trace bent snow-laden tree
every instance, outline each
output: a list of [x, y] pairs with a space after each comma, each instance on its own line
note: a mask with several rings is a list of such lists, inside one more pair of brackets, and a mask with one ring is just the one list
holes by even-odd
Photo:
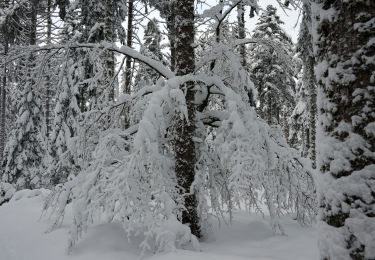
[[[174, 72], [162, 63], [127, 46], [117, 47], [112, 38], [101, 35], [105, 41], [90, 41], [86, 39], [53, 45], [21, 47], [19, 53], [7, 57], [5, 62], [9, 63], [31, 53], [43, 54], [53, 52], [66, 57], [61, 64], [60, 82], [57, 90], [55, 116], [51, 138], [57, 142], [56, 153], [69, 162], [61, 164], [63, 178], [55, 178], [61, 181], [47, 199], [45, 209], [56, 213], [52, 229], [61, 223], [66, 205], [71, 199], [73, 206], [74, 216], [69, 245], [73, 247], [91, 223], [119, 221], [130, 235], [143, 236], [142, 249], [154, 252], [187, 246], [198, 248], [197, 238], [205, 236], [211, 214], [224, 217], [243, 202], [251, 210], [261, 210], [261, 205], [267, 205], [273, 230], [280, 233], [285, 232], [279, 222], [279, 217], [290, 213], [302, 224], [310, 224], [315, 215], [315, 189], [312, 171], [294, 149], [289, 147], [281, 129], [276, 125], [270, 126], [256, 114], [255, 108], [250, 105], [249, 98], [256, 98], [256, 91], [244, 66], [241, 46], [248, 44], [263, 45], [273, 49], [283, 59], [288, 59], [277, 43], [269, 39], [229, 38], [224, 32], [224, 25], [231, 29], [226, 21], [230, 12], [240, 4], [241, 9], [251, 8], [258, 10], [257, 1], [221, 1], [201, 15], [197, 15], [193, 0], [178, 0], [169, 5], [168, 21], [173, 24], [173, 54], [169, 63], [173, 64]], [[108, 70], [113, 68], [113, 62], [100, 62], [103, 57], [113, 57], [112, 54], [126, 56], [148, 68], [144, 73], [152, 69], [152, 74], [144, 78], [155, 78], [154, 73], [160, 74], [157, 80], [149, 80], [147, 84], [140, 84], [138, 91], [110, 98], [101, 98], [110, 92], [121, 68], [122, 64], [109, 74]], [[204, 24], [209, 36], [215, 39], [214, 45], [197, 37], [197, 24]], [[130, 103], [129, 118], [136, 118], [125, 129], [121, 123], [123, 111]], [[71, 19], [79, 9], [69, 8], [64, 17], [72, 22], [68, 28], [73, 32], [75, 19]], [[99, 24], [90, 31], [104, 33]], [[84, 90], [84, 99], [80, 100], [79, 86]], [[85, 108], [78, 111], [77, 103]], [[198, 48], [201, 55], [194, 55]], [[86, 91], [98, 87], [94, 92]]]
[[320, 247], [322, 259], [375, 259], [374, 231], [375, 227], [374, 209], [375, 201], [375, 119], [374, 115], [375, 107], [375, 63], [374, 59], [375, 51], [375, 1], [340, 1], [313, 0], [312, 5], [312, 14], [315, 33], [314, 37], [317, 63], [315, 70], [319, 85], [318, 99], [319, 117], [319, 159], [318, 166], [321, 170], [320, 193], [319, 205], [321, 214]]

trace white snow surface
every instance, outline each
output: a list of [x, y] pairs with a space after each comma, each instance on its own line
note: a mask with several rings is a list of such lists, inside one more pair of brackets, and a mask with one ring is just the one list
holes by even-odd
[[[118, 260], [133, 260], [140, 259], [140, 250], [137, 245], [129, 243], [127, 237], [120, 224], [103, 224], [90, 227], [87, 233], [70, 255], [66, 252], [69, 228], [71, 221], [71, 208], [68, 207], [65, 219], [61, 227], [49, 233], [45, 232], [51, 224], [47, 217], [40, 218], [42, 205], [48, 190], [30, 191], [25, 190], [15, 194], [11, 201], [0, 206], [0, 260]], [[303, 260], [318, 259], [317, 236], [316, 228], [301, 227], [294, 221], [290, 219], [282, 219], [287, 235], [283, 236], [275, 236], [266, 220], [259, 215], [254, 215], [244, 212], [235, 212], [234, 220], [231, 225], [222, 224], [211, 238], [201, 244], [201, 252], [185, 250], [178, 250], [168, 253], [143, 256], [148, 260], [229, 260], [289, 260], [296, 259]]]

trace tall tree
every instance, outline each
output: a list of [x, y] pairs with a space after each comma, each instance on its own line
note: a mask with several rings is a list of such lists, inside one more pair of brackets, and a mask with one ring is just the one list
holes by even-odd
[[[5, 63], [1, 69], [0, 96], [0, 156], [2, 156], [5, 146], [7, 134], [6, 129], [6, 102], [7, 98], [6, 94], [7, 90], [7, 66]], [[3, 55], [6, 56], [9, 50], [9, 41], [11, 36], [9, 31], [11, 27], [8, 20], [10, 18], [6, 18], [0, 26], [1, 32], [0, 31], [2, 49]], [[8, 7], [7, 1], [2, 1], [0, 8], [4, 9]]]
[[[148, 21], [144, 34], [144, 41], [142, 46], [140, 50], [140, 53], [155, 60], [159, 61], [163, 61], [163, 56], [161, 48], [161, 43], [162, 35], [158, 23], [159, 22], [155, 19]], [[155, 84], [160, 77], [160, 76], [155, 70], [144, 64], [140, 64], [138, 74], [137, 72], [136, 84], [139, 85]], [[139, 90], [139, 86], [136, 90]]]
[[[127, 28], [127, 35], [126, 44], [129, 48], [133, 46], [133, 31], [134, 7], [134, 0], [128, 0], [128, 7]], [[131, 82], [132, 78], [131, 80], [132, 61], [131, 57], [127, 56], [126, 58], [125, 71], [125, 76], [124, 93], [126, 94], [130, 94]]]
[[286, 55], [291, 60], [293, 53], [293, 44], [291, 39], [284, 31], [281, 27], [282, 22], [280, 18], [276, 13], [277, 9], [270, 4], [262, 14], [261, 14], [254, 30], [253, 37], [257, 39], [263, 39], [270, 40], [277, 44], [280, 48], [277, 50], [272, 47], [260, 45], [256, 45], [252, 47], [250, 69], [255, 84], [258, 90], [259, 104], [259, 114], [271, 125], [278, 124], [282, 126], [286, 137], [288, 137], [289, 131], [289, 126], [287, 121], [295, 105], [294, 95], [295, 91], [295, 86], [293, 66], [290, 62], [283, 59]]
[[306, 108], [305, 115], [308, 123], [300, 130], [306, 132], [303, 134], [304, 138], [305, 147], [301, 150], [305, 150], [308, 154], [309, 158], [311, 159], [313, 168], [317, 167], [316, 166], [316, 119], [317, 115], [316, 92], [316, 81], [314, 71], [315, 60], [313, 50], [313, 45], [311, 27], [311, 6], [307, 1], [303, 6], [303, 14], [297, 46], [297, 51], [303, 63], [302, 74], [302, 84], [304, 85], [303, 90], [306, 91], [306, 95], [307, 99], [305, 100]]
[[[33, 188], [40, 187], [42, 183], [42, 176], [43, 170], [42, 163], [42, 159], [46, 153], [41, 135], [42, 123], [42, 118], [41, 99], [37, 90], [38, 83], [36, 74], [37, 68], [36, 58], [34, 54], [30, 54], [24, 62], [24, 67], [22, 73], [20, 82], [21, 88], [21, 98], [18, 109], [18, 116], [15, 127], [11, 133], [5, 149], [5, 154], [3, 164], [5, 168], [3, 176], [4, 181], [15, 184], [17, 189], [28, 188]], [[34, 46], [37, 41], [37, 27], [38, 1], [32, 0], [28, 5], [27, 34], [28, 44]]]
[[[244, 39], [246, 38], [245, 23], [245, 6], [242, 2], [238, 4], [237, 8], [237, 12], [238, 30], [238, 39]], [[245, 68], [247, 63], [246, 58], [246, 46], [244, 45], [240, 45], [239, 47], [241, 59], [241, 65]]]
[[[182, 219], [182, 223], [186, 223], [190, 225], [191, 233], [200, 238], [201, 234], [200, 222], [198, 214], [198, 202], [195, 192], [190, 190], [195, 178], [195, 171], [196, 159], [194, 136], [196, 130], [195, 121], [196, 112], [194, 82], [190, 81], [181, 86], [185, 94], [186, 103], [188, 115], [188, 121], [180, 117], [176, 121], [176, 134], [175, 143], [176, 163], [175, 167], [177, 179], [182, 193], [185, 193], [185, 206], [186, 210], [183, 211]], [[176, 75], [181, 76], [194, 73], [195, 69], [195, 63], [194, 46], [195, 34], [194, 21], [195, 15], [194, 0], [177, 0], [176, 3], [175, 31], [176, 35], [175, 42], [176, 59], [175, 66]]]
[[[51, 132], [52, 118], [52, 102], [53, 94], [51, 81], [49, 73], [51, 68], [51, 64], [49, 62], [48, 64], [47, 73], [45, 81], [46, 81], [46, 86], [45, 84], [46, 91], [45, 104], [45, 108], [46, 130], [47, 138], [48, 140]], [[52, 6], [52, 0], [47, 0], [47, 14], [46, 12], [47, 26], [46, 41], [47, 45], [52, 43], [52, 25], [53, 27], [52, 18], [52, 11], [53, 13]]]
[[375, 2], [367, 0], [363, 1], [347, 1], [313, 0], [312, 13], [314, 28], [314, 40], [317, 64], [315, 70], [319, 86], [319, 125], [321, 134], [318, 145], [319, 151], [318, 166], [321, 172], [320, 205], [321, 230], [320, 235], [320, 251], [322, 259], [375, 259], [374, 235], [375, 225], [374, 213], [375, 201], [375, 187], [374, 183], [375, 163], [375, 73], [375, 63], [373, 58], [375, 54], [375, 26], [374, 22], [375, 12]]

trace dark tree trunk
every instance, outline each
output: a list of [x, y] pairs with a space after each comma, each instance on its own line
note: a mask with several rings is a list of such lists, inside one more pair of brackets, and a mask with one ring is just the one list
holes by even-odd
[[175, 30], [175, 1], [170, 1], [168, 11], [167, 22], [168, 36], [170, 43], [170, 60], [171, 64], [170, 65], [171, 71], [175, 71], [176, 55], [176, 50], [175, 41], [176, 35]]
[[374, 245], [375, 191], [374, 185], [375, 177], [375, 135], [374, 131], [375, 113], [375, 62], [369, 58], [375, 56], [375, 27], [373, 22], [375, 15], [375, 1], [369, 0], [358, 1], [330, 0], [313, 0], [317, 4], [312, 17], [316, 18], [318, 37], [316, 44], [317, 50], [316, 54], [318, 83], [320, 87], [320, 123], [323, 133], [319, 155], [319, 165], [322, 173], [321, 177], [324, 184], [321, 188], [320, 202], [321, 218], [323, 227], [320, 239], [321, 259], [375, 259]]
[[306, 81], [308, 85], [309, 101], [309, 138], [308, 142], [309, 146], [307, 147], [312, 164], [312, 166], [315, 170], [316, 166], [316, 120], [317, 114], [316, 83], [314, 72], [314, 66], [315, 62], [313, 57], [307, 57], [307, 64], [305, 74], [306, 72]]
[[37, 35], [37, 10], [38, 0], [32, 0], [31, 3], [30, 22], [29, 40], [29, 44], [32, 45], [36, 45]]
[[[7, 95], [7, 64], [3, 64], [1, 75], [0, 90], [0, 159], [0, 166], [3, 159], [3, 154], [5, 147], [7, 137], [6, 126], [6, 117], [7, 101], [6, 103]], [[10, 28], [8, 18], [6, 18], [0, 32], [2, 38], [2, 42], [4, 49], [4, 56], [6, 56], [8, 52], [9, 47], [10, 35]], [[0, 3], [2, 8], [6, 8], [9, 4], [8, 1], [4, 1]]]
[[[134, 5], [133, 0], [128, 0], [128, 8], [127, 35], [127, 39], [126, 44], [128, 47], [132, 47], [133, 35], [133, 19]], [[131, 89], [131, 81], [132, 61], [131, 57], [127, 56], [126, 58], [125, 69], [125, 76], [124, 93], [126, 94], [130, 94]]]
[[[238, 38], [240, 39], [244, 39], [246, 38], [245, 27], [245, 8], [243, 3], [239, 3], [237, 7], [238, 11], [237, 9], [238, 30]], [[241, 64], [245, 70], [247, 66], [246, 57], [246, 48], [245, 44], [243, 44], [239, 46], [239, 50], [241, 59]]]
[[[3, 74], [1, 79], [0, 98], [0, 155], [1, 159], [2, 157], [5, 146], [7, 136], [6, 129], [6, 98], [7, 100], [6, 93], [7, 79], [6, 74], [7, 76], [7, 68], [5, 63], [2, 69], [3, 70]], [[7, 29], [6, 31], [7, 26], [4, 26], [3, 32], [4, 38], [4, 55], [7, 55], [8, 51], [9, 43], [8, 44]], [[0, 161], [1, 164], [1, 162], [2, 158]]]
[[[115, 12], [114, 5], [114, 0], [106, 0], [105, 3], [105, 17], [104, 21], [105, 23], [104, 32], [104, 36], [106, 41], [112, 43], [114, 42], [114, 10]], [[106, 84], [112, 84], [113, 76], [114, 78], [115, 62], [114, 53], [110, 51], [106, 51], [105, 56], [105, 74]], [[112, 101], [114, 100], [115, 91], [114, 89], [114, 85], [110, 86], [109, 100]]]
[[[52, 115], [51, 111], [52, 93], [49, 73], [51, 65], [49, 61], [48, 63], [48, 71], [46, 77], [46, 99], [45, 103], [46, 107], [46, 132], [47, 138], [48, 140], [51, 132], [51, 125]], [[52, 42], [52, 2], [53, 1], [49, 0], [47, 2], [47, 44], [51, 44]]]
[[[176, 127], [177, 135], [175, 139], [176, 172], [178, 183], [181, 189], [181, 192], [185, 194], [185, 205], [186, 211], [183, 212], [182, 218], [182, 222], [190, 225], [191, 231], [196, 237], [201, 237], [200, 222], [197, 209], [198, 201], [195, 192], [190, 189], [195, 177], [195, 166], [196, 162], [195, 145], [193, 138], [196, 129], [195, 122], [195, 117], [196, 107], [194, 103], [194, 82], [189, 82], [181, 86], [186, 95], [186, 101], [189, 117], [188, 123], [185, 119], [176, 118]], [[195, 69], [194, 40], [195, 35], [194, 24], [194, 0], [177, 0], [176, 3], [175, 31], [176, 35], [175, 42], [175, 58], [176, 74], [179, 76], [193, 73]]]

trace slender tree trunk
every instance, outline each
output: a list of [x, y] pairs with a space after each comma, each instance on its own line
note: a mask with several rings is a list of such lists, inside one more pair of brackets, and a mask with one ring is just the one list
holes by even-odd
[[[106, 0], [105, 3], [105, 15], [104, 24], [105, 22], [104, 31], [104, 36], [106, 41], [112, 43], [114, 42], [114, 0]], [[105, 72], [106, 84], [112, 84], [113, 76], [114, 78], [115, 62], [114, 53], [110, 51], [106, 51], [105, 56]], [[115, 91], [114, 86], [111, 86], [110, 92], [109, 95], [109, 100], [112, 101], [114, 100]]]
[[[243, 3], [239, 3], [237, 7], [237, 11], [238, 29], [238, 38], [240, 39], [244, 39], [246, 38], [245, 27], [245, 8]], [[247, 66], [246, 57], [246, 48], [245, 44], [243, 44], [239, 46], [239, 50], [241, 59], [241, 64], [245, 70]]]
[[175, 23], [175, 19], [176, 13], [175, 15], [176, 8], [176, 4], [174, 0], [170, 1], [169, 2], [169, 7], [167, 19], [168, 39], [169, 37], [170, 47], [170, 60], [171, 64], [170, 65], [171, 71], [175, 71], [176, 55], [176, 49], [175, 42], [176, 34]]
[[316, 41], [317, 77], [321, 95], [319, 99], [319, 120], [322, 134], [319, 143], [319, 167], [321, 172], [320, 203], [321, 232], [320, 241], [321, 259], [375, 259], [374, 241], [375, 219], [374, 209], [375, 205], [375, 129], [375, 62], [370, 57], [375, 57], [375, 28], [373, 23], [375, 15], [375, 1], [369, 0], [357, 1], [333, 0], [313, 0], [314, 7], [312, 16], [315, 20], [317, 36]]
[[[6, 100], [6, 96], [7, 76], [6, 78], [7, 72], [7, 67], [5, 63], [2, 69], [2, 71], [3, 69], [3, 74], [1, 79], [0, 98], [0, 155], [1, 159], [2, 157], [5, 146], [7, 136], [6, 129]], [[6, 31], [7, 26], [5, 26], [3, 32], [5, 36], [4, 39], [4, 55], [7, 55], [9, 46], [7, 34], [7, 29]], [[0, 161], [1, 162], [2, 159]]]
[[[216, 44], [219, 44], [221, 39], [221, 26], [222, 20], [218, 20], [217, 23], [215, 33], [215, 40]], [[211, 63], [210, 65], [210, 69], [212, 72], [214, 68], [216, 63], [216, 62], [215, 58]], [[220, 0], [219, 3], [221, 5], [221, 9], [220, 9], [219, 13], [222, 14], [224, 5], [223, 0]]]
[[[51, 121], [52, 117], [51, 108], [52, 92], [51, 88], [49, 72], [50, 70], [50, 63], [48, 60], [47, 69], [48, 67], [46, 78], [46, 132], [47, 138], [48, 140], [51, 132]], [[51, 44], [52, 42], [52, 2], [53, 1], [49, 0], [47, 2], [47, 44]]]
[[[7, 137], [6, 126], [6, 117], [7, 101], [6, 103], [7, 95], [7, 64], [4, 64], [2, 68], [0, 69], [2, 70], [0, 86], [0, 159], [0, 167], [3, 156], [3, 154], [5, 147]], [[4, 27], [3, 25], [1, 33], [3, 37], [4, 56], [5, 55], [6, 56], [8, 52], [9, 46], [9, 32], [10, 28], [9, 27], [7, 17], [4, 23]], [[2, 8], [6, 8], [9, 4], [8, 1], [4, 1], [1, 5]]]
[[[128, 11], [127, 32], [127, 39], [126, 44], [128, 47], [132, 47], [133, 35], [133, 22], [134, 4], [133, 0], [128, 0]], [[128, 56], [126, 57], [125, 70], [125, 76], [124, 93], [126, 94], [130, 94], [131, 89], [131, 81], [132, 59]]]
[[309, 145], [308, 149], [310, 158], [312, 163], [312, 166], [315, 170], [316, 166], [316, 123], [317, 111], [316, 88], [316, 84], [314, 72], [314, 63], [315, 65], [314, 57], [308, 57], [307, 60], [307, 68], [306, 66], [307, 71], [305, 72], [307, 75], [306, 81], [308, 85], [309, 99]]
[[32, 45], [36, 45], [37, 35], [36, 36], [37, 28], [37, 10], [38, 0], [32, 0], [31, 3], [30, 23], [29, 40], [29, 44]]
[[[179, 117], [176, 120], [176, 127], [177, 135], [175, 139], [176, 166], [176, 172], [178, 183], [185, 195], [185, 205], [186, 211], [183, 212], [182, 218], [182, 222], [190, 225], [191, 231], [197, 238], [201, 236], [200, 224], [197, 207], [198, 203], [197, 197], [194, 191], [190, 189], [195, 177], [195, 166], [196, 162], [195, 145], [193, 138], [196, 129], [195, 122], [195, 117], [196, 107], [194, 103], [194, 82], [189, 82], [181, 86], [186, 95], [186, 102], [189, 116], [188, 121]], [[195, 35], [194, 22], [194, 0], [177, 0], [175, 12], [176, 16], [175, 24], [176, 36], [175, 40], [176, 70], [176, 74], [179, 76], [193, 73], [195, 69], [194, 40]]]

